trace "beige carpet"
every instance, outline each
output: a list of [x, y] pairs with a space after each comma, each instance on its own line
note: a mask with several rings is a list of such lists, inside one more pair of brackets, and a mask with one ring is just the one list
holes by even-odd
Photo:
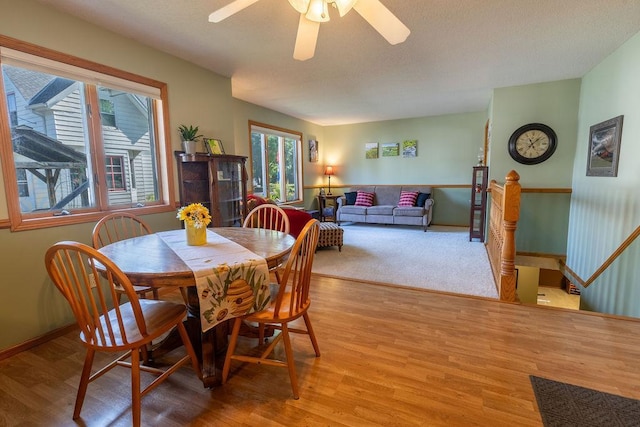
[[484, 244], [477, 241], [469, 242], [469, 233], [467, 227], [431, 226], [425, 234], [420, 227], [344, 223], [340, 226], [344, 229], [344, 245], [340, 253], [337, 247], [321, 248], [316, 253], [312, 272], [332, 276], [449, 292], [493, 298], [498, 298]]

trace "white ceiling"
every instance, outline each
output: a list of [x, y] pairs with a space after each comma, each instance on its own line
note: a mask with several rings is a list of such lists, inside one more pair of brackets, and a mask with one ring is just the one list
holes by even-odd
[[331, 8], [329, 22], [321, 24], [315, 57], [303, 63], [292, 58], [299, 16], [286, 0], [261, 0], [218, 24], [208, 23], [208, 14], [233, 0], [38, 0], [61, 10], [231, 78], [234, 97], [321, 125], [334, 125], [486, 110], [494, 88], [581, 77], [632, 36], [640, 30], [640, 0], [380, 0], [412, 31], [406, 42], [391, 46], [354, 10], [342, 18]]

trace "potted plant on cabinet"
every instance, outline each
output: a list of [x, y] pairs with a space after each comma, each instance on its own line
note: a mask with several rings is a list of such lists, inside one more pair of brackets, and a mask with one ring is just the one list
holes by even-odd
[[198, 134], [199, 126], [192, 126], [180, 125], [179, 130], [183, 143], [184, 150], [186, 154], [196, 154], [196, 139], [203, 136]]

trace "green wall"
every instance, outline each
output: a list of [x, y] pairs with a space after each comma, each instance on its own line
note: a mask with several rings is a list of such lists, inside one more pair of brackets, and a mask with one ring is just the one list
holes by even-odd
[[[575, 152], [573, 172], [573, 191], [571, 199], [571, 212], [568, 233], [567, 264], [582, 280], [587, 280], [640, 224], [640, 201], [638, 190], [640, 182], [640, 84], [640, 34], [637, 34], [585, 76], [582, 84], [577, 144]], [[581, 304], [583, 308], [601, 312], [640, 317], [640, 266], [637, 255], [638, 241], [607, 272], [602, 278], [582, 291]], [[624, 119], [617, 177], [586, 177], [590, 126], [624, 114]]]
[[[515, 87], [502, 88], [494, 90], [490, 113], [491, 123], [488, 164], [491, 178], [501, 182], [509, 171], [514, 170], [520, 175], [520, 183], [525, 191], [528, 188], [561, 189], [571, 188], [574, 154], [576, 147], [578, 108], [581, 82], [578, 78], [560, 81]], [[566, 245], [570, 198], [567, 193], [527, 193], [522, 194], [520, 219], [516, 233], [516, 247], [519, 252], [542, 253], [563, 255], [566, 251]], [[513, 132], [523, 125], [536, 122], [548, 125], [557, 133], [558, 144], [555, 152], [550, 159], [538, 165], [523, 165], [510, 158], [507, 148], [509, 139]]]
[[[379, 184], [470, 184], [472, 168], [477, 162], [478, 151], [483, 144], [484, 128], [487, 118], [486, 112], [449, 115], [325, 127], [325, 141], [319, 141], [323, 151], [320, 158], [320, 163], [334, 165], [337, 172], [331, 182], [337, 185]], [[365, 143], [376, 142], [380, 144], [407, 140], [418, 139], [417, 157], [412, 158], [394, 157], [365, 158]]]
[[[520, 176], [520, 182], [523, 187], [544, 188], [567, 188], [571, 187], [573, 161], [575, 152], [580, 85], [580, 79], [567, 80], [529, 85], [495, 89], [493, 93], [489, 155], [490, 177], [501, 182], [510, 170], [516, 170]], [[557, 149], [551, 158], [541, 164], [533, 165], [523, 165], [513, 160], [508, 153], [507, 147], [509, 139], [513, 132], [523, 125], [536, 122], [548, 125], [556, 132], [558, 139]]]

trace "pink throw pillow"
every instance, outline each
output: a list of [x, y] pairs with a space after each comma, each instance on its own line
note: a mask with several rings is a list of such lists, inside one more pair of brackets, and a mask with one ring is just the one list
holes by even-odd
[[401, 191], [400, 199], [398, 205], [400, 207], [409, 207], [414, 206], [417, 199], [418, 193], [418, 192]]
[[372, 193], [361, 191], [357, 191], [357, 195], [355, 203], [355, 206], [360, 206], [369, 207], [373, 205], [374, 194]]

